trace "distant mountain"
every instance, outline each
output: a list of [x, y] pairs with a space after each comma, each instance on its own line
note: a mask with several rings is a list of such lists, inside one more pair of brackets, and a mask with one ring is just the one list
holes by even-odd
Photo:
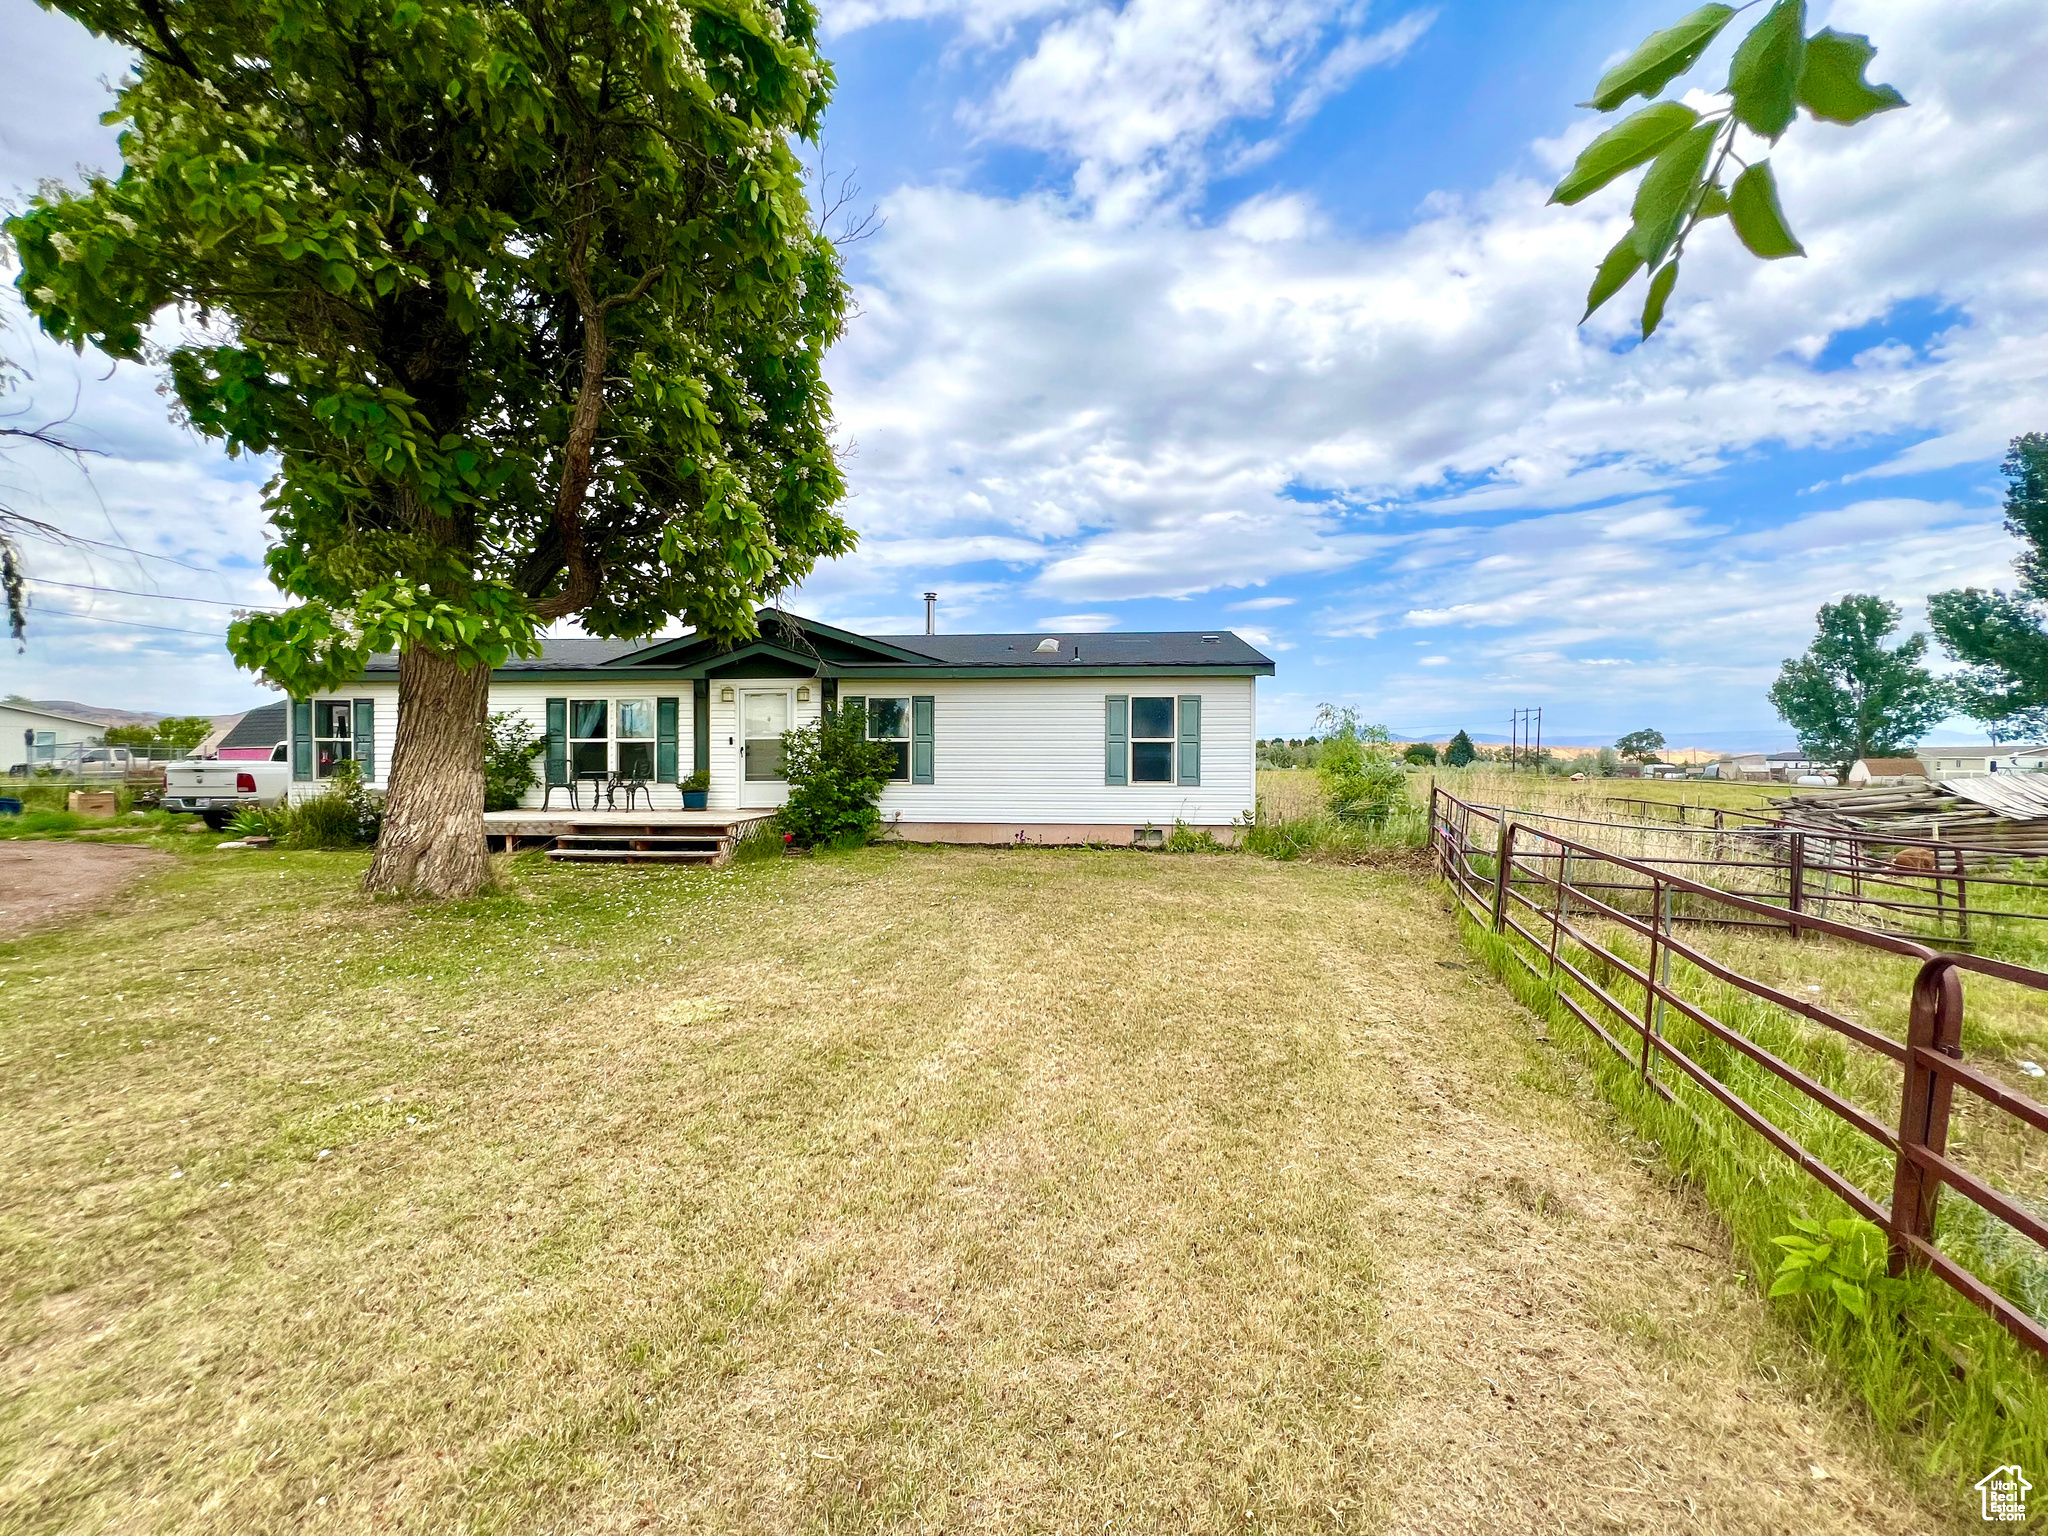
[[31, 700], [32, 704], [38, 708], [107, 726], [134, 725], [151, 725], [167, 716], [160, 713], [123, 710], [90, 705], [68, 700]]

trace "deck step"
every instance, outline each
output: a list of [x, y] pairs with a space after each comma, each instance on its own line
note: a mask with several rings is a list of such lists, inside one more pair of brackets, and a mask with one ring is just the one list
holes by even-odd
[[711, 864], [720, 861], [722, 850], [715, 848], [610, 848], [564, 847], [559, 845], [547, 851], [547, 858], [554, 862], [629, 862]]
[[621, 832], [608, 830], [603, 832], [580, 832], [563, 834], [556, 839], [557, 847], [581, 847], [625, 843], [637, 848], [676, 847], [717, 849], [729, 840], [715, 833], [698, 834]]

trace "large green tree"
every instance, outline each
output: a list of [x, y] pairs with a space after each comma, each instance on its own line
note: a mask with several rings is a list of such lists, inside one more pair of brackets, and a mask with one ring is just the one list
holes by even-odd
[[644, 636], [676, 616], [722, 637], [749, 635], [757, 603], [849, 546], [820, 361], [843, 321], [847, 296], [833, 248], [814, 224], [791, 138], [813, 135], [831, 83], [808, 0], [41, 0], [137, 54], [115, 100], [124, 166], [118, 177], [45, 192], [13, 221], [24, 301], [52, 335], [123, 358], [162, 361], [184, 416], [231, 451], [276, 455], [269, 573], [298, 603], [231, 627], [234, 656], [299, 697], [343, 682], [373, 651], [398, 651], [401, 705], [384, 829], [368, 879], [372, 889], [460, 894], [485, 883], [482, 750], [488, 670], [562, 619], [602, 636]]
[[2008, 481], [2005, 527], [2025, 546], [2015, 565], [2019, 578], [2018, 592], [1969, 588], [1934, 594], [1929, 597], [1930, 624], [1948, 656], [1967, 665], [1954, 684], [1959, 710], [1984, 723], [1997, 740], [2048, 733], [2048, 632], [2044, 632], [2044, 615], [2048, 615], [2048, 434], [2032, 433], [2013, 439], [2003, 469]]
[[1901, 609], [1875, 595], [1851, 594], [1818, 610], [1816, 639], [1804, 656], [1786, 659], [1768, 697], [1781, 717], [1795, 730], [1802, 752], [1845, 771], [1856, 759], [1905, 752], [1951, 711], [1953, 702], [1948, 687], [1922, 665], [1928, 647], [1927, 636], [1916, 633], [1895, 647], [1885, 643], [1900, 625]]
[[1801, 108], [1818, 121], [1847, 125], [1907, 104], [1894, 87], [1870, 84], [1863, 75], [1876, 51], [1867, 37], [1826, 28], [1807, 36], [1805, 0], [1776, 0], [1735, 48], [1721, 106], [1703, 113], [1682, 102], [1656, 100], [1667, 87], [1691, 70], [1735, 17], [1752, 5], [1707, 4], [1652, 35], [1600, 79], [1587, 106], [1610, 113], [1638, 96], [1651, 101], [1593, 139], [1555, 189], [1550, 201], [1574, 205], [1633, 169], [1649, 164], [1633, 199], [1631, 227], [1604, 258], [1588, 291], [1586, 319], [1644, 270], [1651, 274], [1640, 322], [1645, 340], [1657, 329], [1673, 291], [1687, 240], [1702, 223], [1725, 216], [1745, 248], [1765, 260], [1806, 254], [1784, 218], [1766, 151], [1786, 132]]
[[1628, 733], [1617, 740], [1613, 749], [1621, 758], [1644, 763], [1655, 761], [1667, 744], [1662, 732], [1647, 728]]

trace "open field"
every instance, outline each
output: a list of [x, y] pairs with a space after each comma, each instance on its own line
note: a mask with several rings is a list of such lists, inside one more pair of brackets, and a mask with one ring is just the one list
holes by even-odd
[[[1410, 776], [1410, 797], [1426, 803], [1432, 779], [1448, 791], [1473, 802], [1543, 810], [1558, 814], [1610, 820], [1628, 814], [1614, 802], [1625, 798], [1720, 808], [1768, 811], [1770, 799], [1796, 793], [1790, 786], [1725, 783], [1703, 780], [1669, 781], [1609, 779], [1579, 781], [1530, 773], [1516, 773], [1484, 763], [1463, 770], [1415, 769]], [[1259, 769], [1256, 789], [1262, 805], [1288, 817], [1305, 816], [1321, 806], [1313, 769]]]
[[1689, 1530], [1928, 1531], [1962, 1526], [1975, 1508], [1895, 1472], [1862, 1414], [1760, 1300], [1705, 1208], [1616, 1127], [1576, 1064], [1468, 960], [1436, 892], [1400, 875], [1221, 856], [893, 848], [700, 872], [587, 870], [508, 862], [503, 895], [441, 909], [368, 903], [355, 855], [206, 852], [160, 837], [172, 857], [120, 909], [0, 948], [5, 1395], [0, 1411], [0, 1528], [12, 1530]]

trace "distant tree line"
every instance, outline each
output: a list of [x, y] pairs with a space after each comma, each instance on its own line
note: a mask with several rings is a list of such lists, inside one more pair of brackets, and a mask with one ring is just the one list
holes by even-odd
[[1893, 644], [1903, 616], [1899, 606], [1877, 595], [1853, 593], [1819, 608], [1815, 640], [1804, 655], [1786, 659], [1768, 696], [1782, 719], [1792, 726], [1803, 752], [1844, 772], [1858, 759], [1905, 754], [1944, 718], [1957, 713], [1982, 723], [1995, 743], [2048, 733], [2048, 433], [2029, 433], [2013, 440], [2002, 468], [2008, 481], [2005, 526], [2024, 546], [2015, 564], [2020, 579], [2016, 591], [1963, 589], [1929, 595], [1930, 624], [1944, 653], [1963, 668], [1952, 677], [1938, 677], [1926, 666], [1930, 639], [1919, 632]]

